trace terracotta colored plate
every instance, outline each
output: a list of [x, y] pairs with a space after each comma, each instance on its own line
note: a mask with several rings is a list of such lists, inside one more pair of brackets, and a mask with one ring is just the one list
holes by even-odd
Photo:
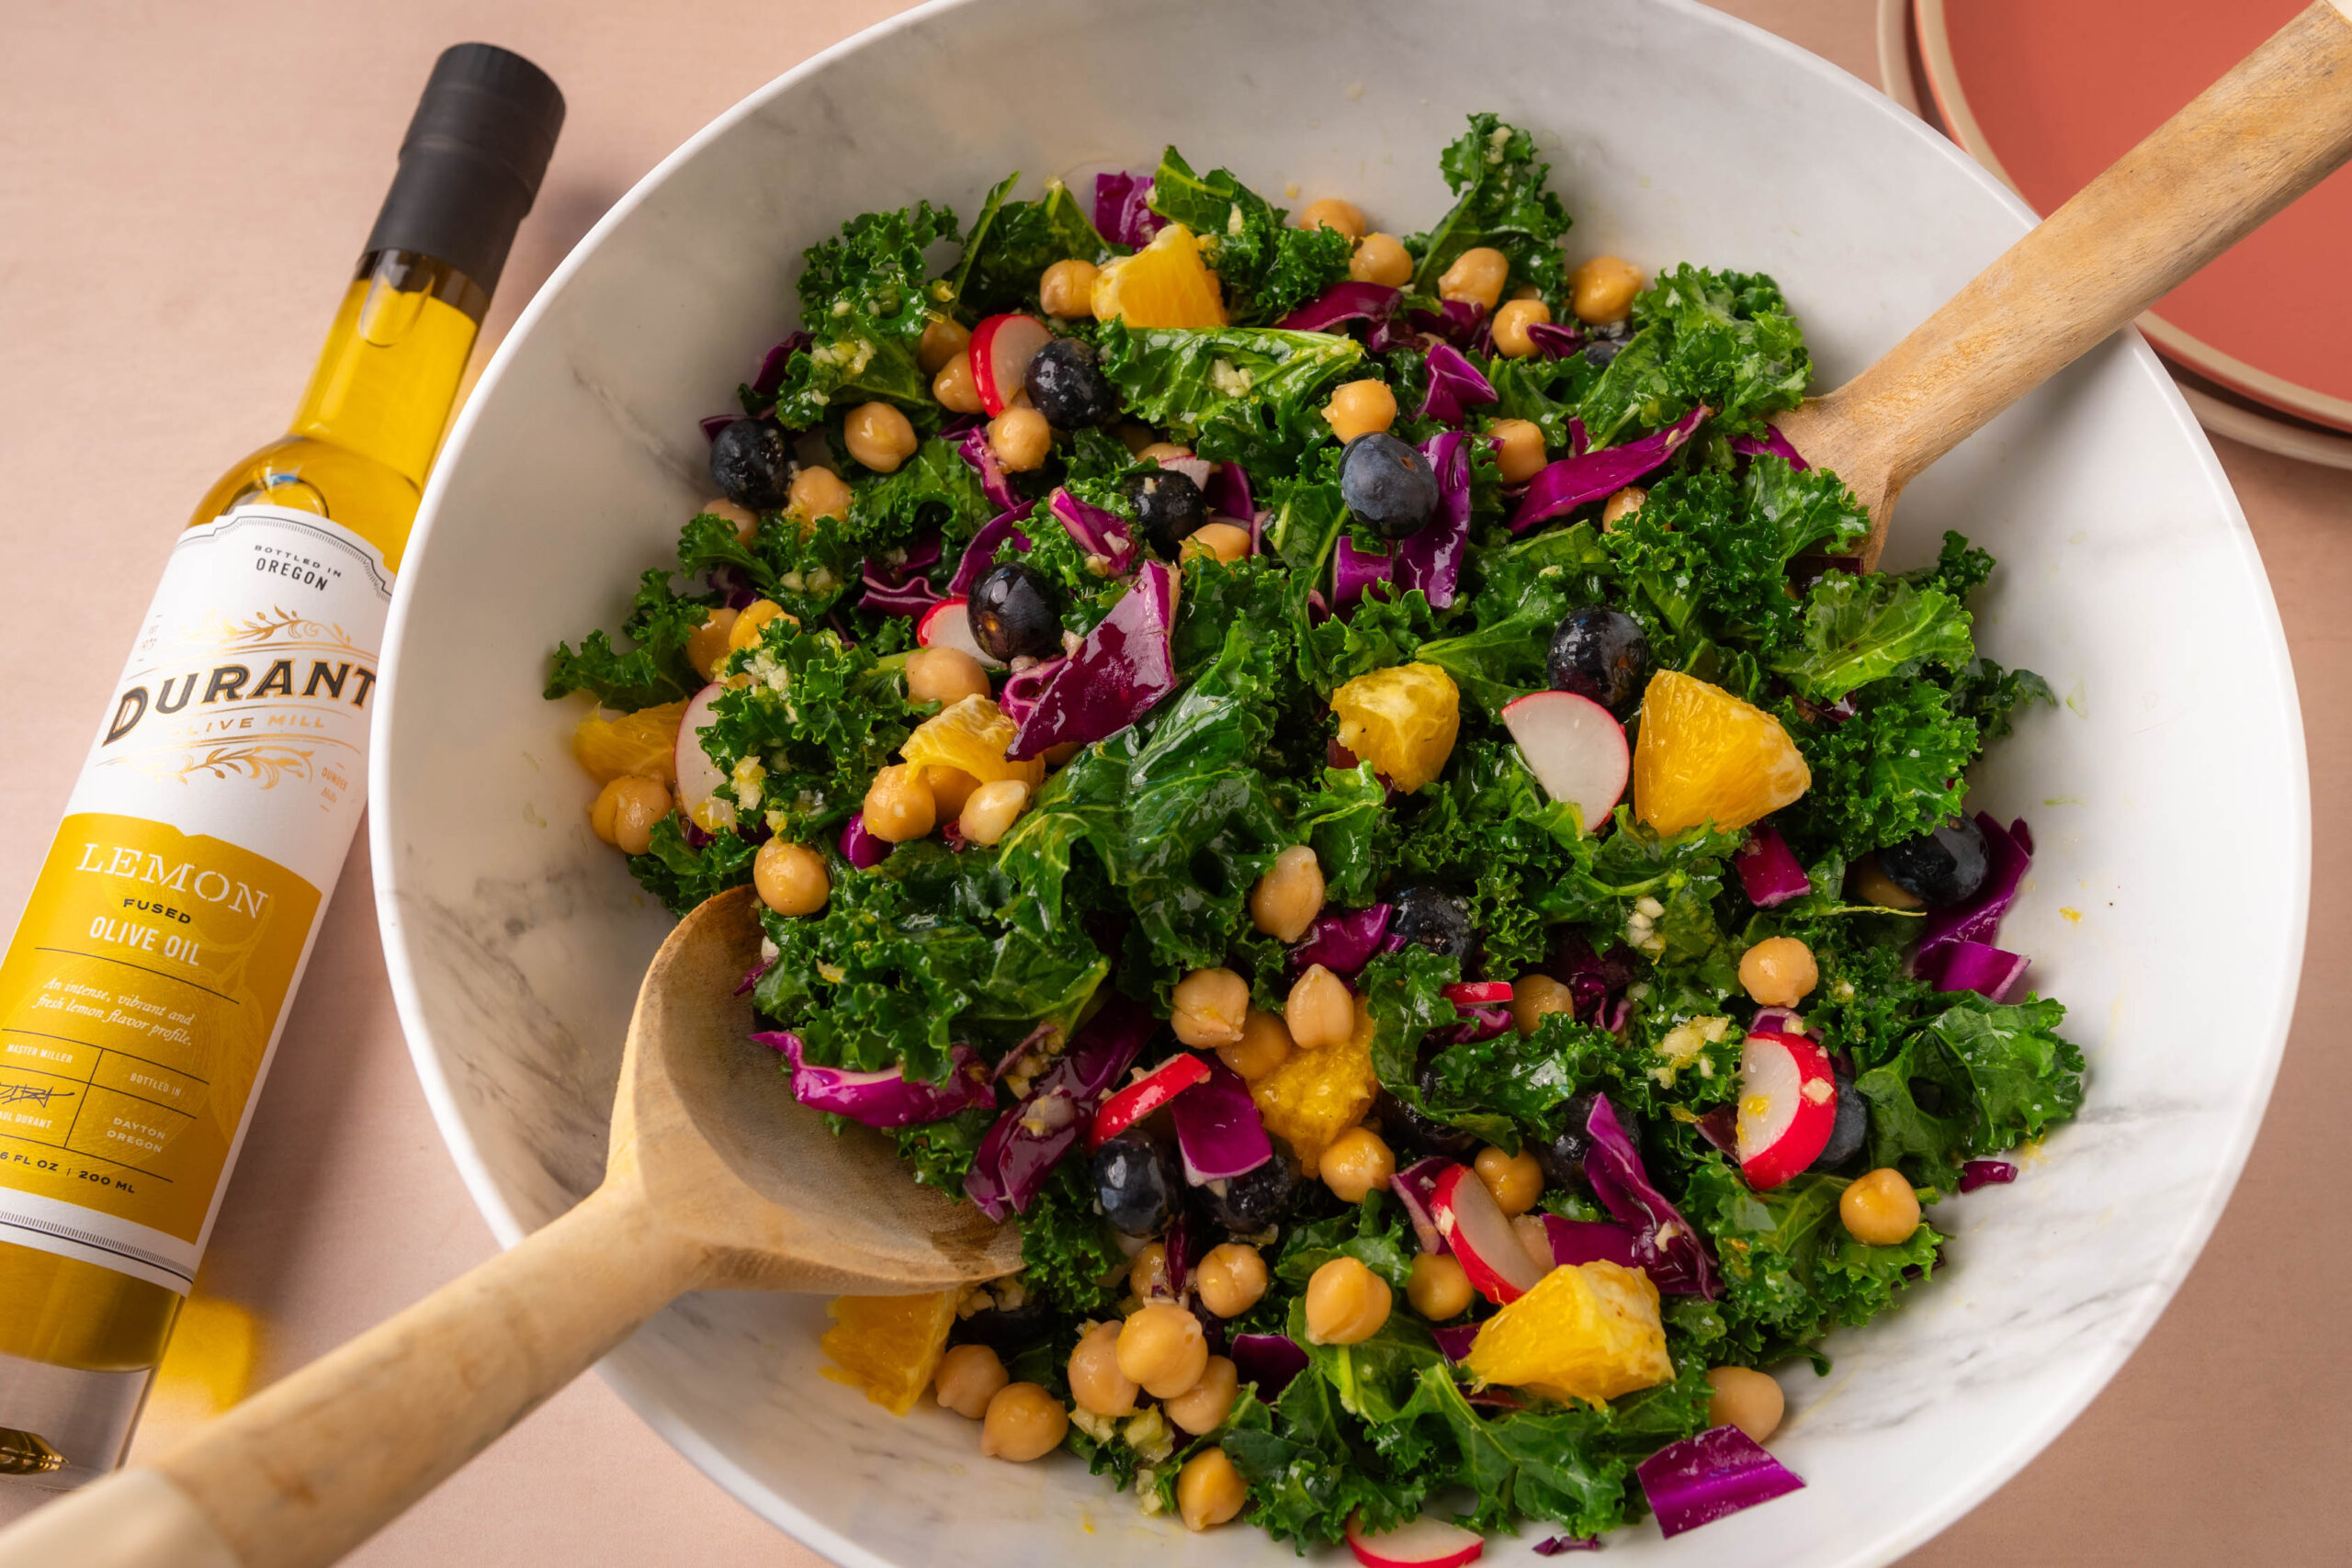
[[[1938, 107], [1955, 138], [2040, 211], [2051, 211], [2301, 9], [2305, 0], [1914, 0], [1920, 59]], [[2140, 324], [2163, 353], [2221, 386], [2264, 404], [2336, 429], [2352, 427], [2352, 169], [2342, 170], [2158, 303]]]

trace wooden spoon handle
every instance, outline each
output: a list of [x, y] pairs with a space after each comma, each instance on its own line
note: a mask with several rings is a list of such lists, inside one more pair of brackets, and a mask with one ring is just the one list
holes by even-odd
[[706, 1254], [659, 1224], [628, 1179], [616, 1179], [556, 1222], [333, 1353], [272, 1386], [164, 1455], [41, 1509], [0, 1537], [0, 1568], [312, 1568], [334, 1562], [431, 1489], [698, 1280]]
[[[1821, 458], [1862, 492], [1892, 499], [1905, 482], [2004, 409], [2101, 341], [2352, 157], [2352, 0], [2318, 0], [2025, 236], [1885, 355], [1835, 394], [1806, 428], [1843, 427]], [[2248, 309], [2279, 309], [2292, 302], [2247, 300]]]

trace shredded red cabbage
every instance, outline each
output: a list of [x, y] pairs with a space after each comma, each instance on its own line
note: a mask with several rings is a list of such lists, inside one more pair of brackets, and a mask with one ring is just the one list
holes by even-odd
[[1109, 576], [1125, 575], [1137, 551], [1125, 519], [1107, 510], [1080, 501], [1063, 488], [1057, 488], [1049, 499], [1049, 509], [1074, 542], [1084, 553], [1107, 559]]
[[1210, 1077], [1176, 1095], [1168, 1104], [1188, 1182], [1194, 1186], [1241, 1176], [1272, 1158], [1272, 1145], [1247, 1084], [1221, 1061], [1204, 1057]]
[[1309, 1363], [1307, 1353], [1286, 1336], [1276, 1334], [1245, 1334], [1233, 1337], [1228, 1348], [1240, 1382], [1256, 1384], [1261, 1401], [1272, 1403]]
[[1422, 448], [1440, 488], [1439, 512], [1421, 529], [1401, 541], [1396, 549], [1394, 581], [1399, 592], [1421, 590], [1433, 610], [1449, 608], [1457, 597], [1460, 570], [1469, 538], [1471, 509], [1471, 438], [1461, 432], [1450, 431], [1434, 435]]
[[1934, 983], [1939, 992], [1974, 991], [1996, 1002], [2006, 1002], [2021, 984], [2030, 964], [2026, 956], [1977, 942], [1961, 941], [1945, 947], [1940, 970]]
[[1770, 454], [1781, 457], [1794, 469], [1801, 471], [1809, 469], [1811, 466], [1778, 428], [1768, 424], [1763, 438], [1739, 434], [1731, 438], [1729, 445], [1733, 452], [1745, 456]]
[[1804, 1483], [1735, 1427], [1726, 1424], [1669, 1445], [1636, 1467], [1636, 1473], [1665, 1536], [1669, 1538], [1804, 1487]]
[[1036, 756], [1057, 743], [1098, 741], [1135, 722], [1172, 692], [1177, 684], [1170, 637], [1174, 620], [1176, 576], [1163, 562], [1146, 561], [1132, 588], [1067, 658], [1019, 726], [1006, 756], [1016, 761]]
[[1458, 1363], [1467, 1356], [1480, 1326], [1476, 1323], [1432, 1325], [1432, 1337], [1441, 1351], [1451, 1361]]
[[1532, 1550], [1538, 1555], [1548, 1557], [1573, 1551], [1598, 1551], [1602, 1546], [1599, 1536], [1577, 1537], [1555, 1536], [1534, 1545]]
[[759, 981], [776, 961], [772, 959], [763, 959], [751, 969], [730, 994], [734, 996], [741, 996], [751, 993], [756, 987]]
[[1604, 1016], [1611, 998], [1622, 994], [1637, 977], [1636, 962], [1631, 949], [1619, 942], [1605, 954], [1597, 953], [1584, 935], [1573, 925], [1564, 926], [1544, 971], [1568, 988], [1576, 1018], [1611, 1028]]
[[854, 867], [861, 870], [869, 869], [882, 863], [896, 848], [895, 844], [879, 839], [866, 829], [861, 810], [853, 814], [844, 825], [839, 841], [841, 852]]
[[1352, 978], [1383, 945], [1394, 910], [1393, 905], [1380, 901], [1362, 908], [1318, 916], [1304, 938], [1291, 948], [1288, 956], [1289, 969], [1295, 975], [1317, 963], [1343, 978]]
[[1012, 1074], [1028, 1056], [1040, 1052], [1049, 1051], [1059, 1039], [1060, 1026], [1051, 1021], [1039, 1023], [999, 1061], [991, 1075], [991, 1081], [1000, 1082]]
[[1228, 461], [1216, 466], [1204, 487], [1206, 503], [1213, 514], [1229, 517], [1245, 524], [1254, 524], [1256, 514], [1251, 487], [1247, 472], [1238, 463]]
[[1587, 341], [1579, 326], [1572, 322], [1544, 321], [1530, 323], [1526, 330], [1538, 355], [1544, 358], [1562, 358], [1581, 352]]
[[999, 694], [999, 708], [1018, 726], [1026, 720], [1056, 676], [1061, 672], [1069, 656], [1060, 656], [1010, 674]]
[[1494, 387], [1462, 353], [1450, 344], [1440, 342], [1431, 345], [1426, 359], [1428, 388], [1415, 417], [1448, 424], [1460, 423], [1469, 405], [1491, 403], [1498, 400]]
[[1035, 1082], [1027, 1097], [1002, 1113], [983, 1139], [964, 1184], [967, 1196], [994, 1221], [1028, 1211], [1054, 1167], [1080, 1139], [1102, 1098], [1124, 1076], [1145, 1043], [1160, 1027], [1146, 1006], [1114, 994], [1094, 1018], [1080, 1030], [1062, 1056]]
[[1136, 250], [1146, 245], [1165, 223], [1148, 205], [1151, 194], [1152, 175], [1114, 172], [1096, 175], [1093, 219], [1095, 230], [1111, 243]]
[[1023, 505], [1023, 498], [1013, 491], [1006, 475], [989, 446], [986, 425], [975, 423], [955, 437], [957, 453], [979, 476], [984, 493], [990, 503], [1001, 513], [1011, 512]]
[[1334, 552], [1332, 604], [1336, 612], [1345, 612], [1370, 591], [1390, 585], [1396, 564], [1396, 557], [1361, 550], [1351, 538], [1341, 536]]
[[1617, 1224], [1600, 1221], [1578, 1221], [1547, 1213], [1542, 1217], [1552, 1248], [1555, 1266], [1577, 1266], [1594, 1261], [1609, 1261], [1629, 1269], [1636, 1267], [1636, 1239], [1634, 1233]]
[[979, 579], [990, 569], [1002, 544], [1009, 538], [1023, 553], [1032, 548], [1030, 540], [1018, 526], [1033, 513], [1035, 503], [1029, 502], [1002, 513], [983, 525], [967, 545], [946, 591], [947, 597], [967, 596]]
[[808, 331], [795, 331], [767, 351], [751, 385], [751, 391], [763, 402], [772, 402], [784, 379], [791, 356], [809, 346], [814, 338]]
[[1597, 1094], [1586, 1126], [1593, 1144], [1582, 1165], [1586, 1175], [1603, 1208], [1634, 1233], [1634, 1258], [1662, 1293], [1696, 1294], [1712, 1301], [1720, 1293], [1713, 1262], [1697, 1230], [1650, 1181], [1639, 1154], [1605, 1094]]
[[1476, 348], [1487, 334], [1487, 312], [1483, 307], [1466, 301], [1447, 299], [1441, 301], [1438, 310], [1416, 310], [1408, 314], [1408, 323], [1414, 331], [1430, 335], [1464, 349]]
[[1966, 1194], [1989, 1185], [2005, 1185], [2015, 1181], [2018, 1173], [2018, 1166], [2004, 1160], [1976, 1159], [1966, 1162], [1962, 1167], [1959, 1185], [1960, 1193]]
[[865, 560], [861, 573], [865, 591], [861, 607], [885, 615], [918, 615], [941, 596], [923, 573], [942, 557], [942, 542], [935, 532], [909, 548], [903, 561], [895, 564], [869, 556]]
[[1555, 461], [1539, 472], [1529, 484], [1520, 507], [1509, 524], [1510, 531], [1517, 534], [1591, 501], [1605, 498], [1661, 467], [1688, 442], [1711, 410], [1701, 404], [1674, 425], [1632, 443]]
[[1749, 900], [1758, 908], [1772, 908], [1811, 892], [1809, 877], [1783, 839], [1771, 826], [1760, 823], [1751, 828], [1747, 841], [1734, 854], [1734, 863]]
[[1716, 1107], [1701, 1115], [1694, 1123], [1694, 1128], [1709, 1145], [1719, 1152], [1737, 1159], [1736, 1116], [1735, 1106], [1724, 1105]]
[[782, 1052], [792, 1064], [791, 1081], [794, 1097], [802, 1104], [873, 1127], [888, 1129], [938, 1121], [971, 1108], [994, 1105], [995, 1096], [984, 1063], [969, 1046], [958, 1043], [952, 1047], [948, 1077], [938, 1085], [909, 1080], [900, 1068], [865, 1072], [807, 1065], [802, 1042], [789, 1031], [752, 1032], [750, 1039]]
[[1925, 919], [1922, 937], [1912, 961], [1914, 973], [1924, 977], [1941, 974], [1942, 951], [1961, 942], [1994, 944], [2003, 915], [2015, 898], [2019, 885], [2031, 862], [2030, 832], [2021, 818], [2005, 830], [1989, 814], [1978, 813], [1974, 818], [1985, 837], [1990, 861], [1984, 880], [1973, 897], [1949, 908], [1931, 911]]
[[1571, 457], [1580, 457], [1590, 450], [1590, 441], [1588, 429], [1579, 416], [1572, 415], [1568, 422]]
[[1448, 1243], [1437, 1224], [1431, 1205], [1436, 1180], [1453, 1162], [1439, 1157], [1429, 1157], [1394, 1172], [1388, 1186], [1412, 1224], [1424, 1254], [1442, 1254], [1449, 1250]]

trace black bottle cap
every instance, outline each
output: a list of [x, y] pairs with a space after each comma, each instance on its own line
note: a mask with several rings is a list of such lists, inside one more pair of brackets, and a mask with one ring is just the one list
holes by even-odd
[[367, 252], [403, 250], [430, 255], [464, 273], [488, 293], [493, 290], [519, 224], [531, 207], [555, 145], [564, 114], [563, 97], [552, 80], [526, 58], [496, 46], [466, 42], [447, 49], [437, 59], [401, 147], [398, 171], [367, 243]]

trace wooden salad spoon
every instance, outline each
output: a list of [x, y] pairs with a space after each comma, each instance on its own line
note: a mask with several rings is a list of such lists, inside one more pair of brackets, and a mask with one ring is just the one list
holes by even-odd
[[1875, 567], [1902, 487], [1963, 439], [2109, 335], [2352, 157], [2352, 0], [2318, 0], [2030, 231], [1919, 326], [1851, 381], [1776, 419], [1777, 427], [1812, 465], [1836, 470], [1868, 509], [1872, 527], [1861, 553], [1865, 568]]
[[368, 1333], [264, 1391], [168, 1451], [45, 1506], [0, 1535], [0, 1563], [8, 1568], [299, 1568], [332, 1562], [411, 1505], [684, 1292], [707, 1288], [888, 1295], [935, 1292], [1002, 1275], [1020, 1267], [1019, 1232], [908, 1178], [888, 1138], [857, 1126], [838, 1136], [795, 1101], [775, 1051], [752, 1041], [751, 998], [733, 993], [758, 959], [761, 933], [748, 886], [707, 900], [669, 934], [646, 975], [626, 1040], [604, 1184], [569, 1213]]
[[[159, 1458], [94, 1484], [0, 1533], [1, 1568], [316, 1568], [356, 1546], [686, 1290], [731, 1288], [880, 1294], [924, 1292], [1000, 1275], [1019, 1266], [1018, 1234], [908, 1179], [885, 1139], [859, 1128], [838, 1139], [794, 1102], [773, 1053], [750, 1042], [751, 1007], [732, 992], [757, 955], [749, 889], [707, 901], [671, 933], [648, 973], [627, 1040], [605, 1182], [571, 1213], [356, 1340], [266, 1390]], [[1803, 456], [1842, 475], [1871, 510], [1866, 561], [1875, 563], [1894, 502], [1907, 481], [2006, 407], [2075, 359], [2352, 156], [2352, 0], [2319, 0], [2015, 245], [1869, 370], [1777, 422]]]

